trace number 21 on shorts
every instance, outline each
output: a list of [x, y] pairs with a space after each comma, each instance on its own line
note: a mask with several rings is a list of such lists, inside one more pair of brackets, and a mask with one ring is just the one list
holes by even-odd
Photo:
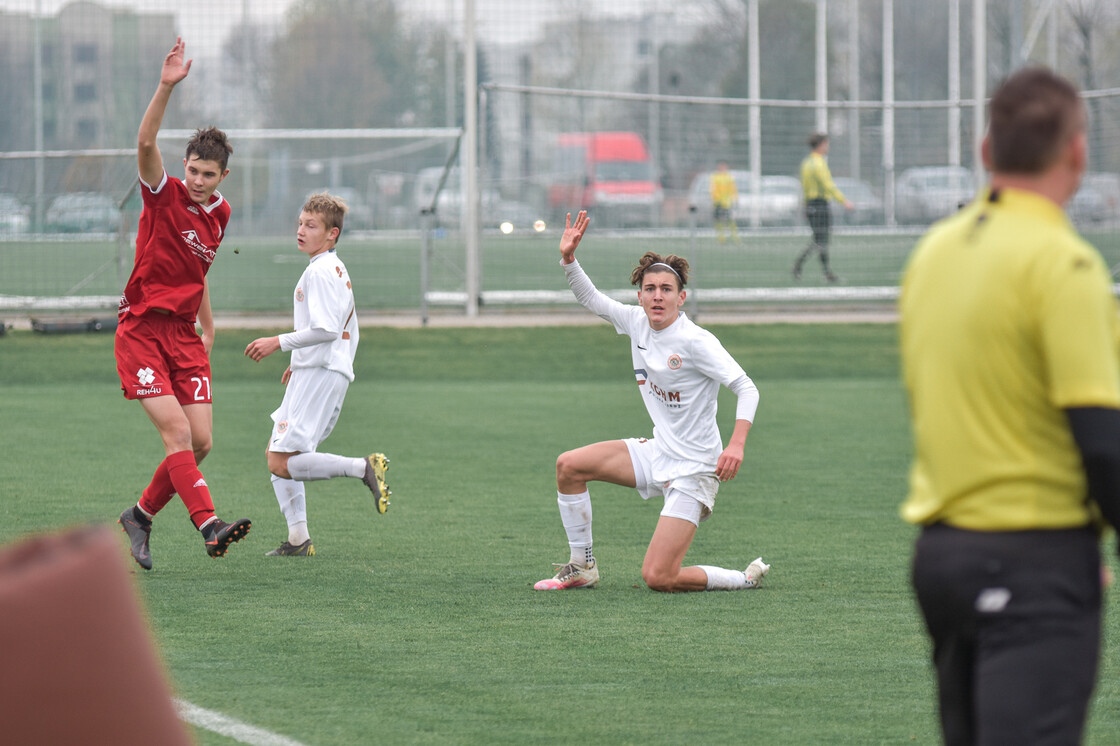
[[194, 398], [195, 401], [211, 401], [211, 393], [209, 377], [204, 376], [202, 377], [192, 377], [191, 380], [195, 385]]

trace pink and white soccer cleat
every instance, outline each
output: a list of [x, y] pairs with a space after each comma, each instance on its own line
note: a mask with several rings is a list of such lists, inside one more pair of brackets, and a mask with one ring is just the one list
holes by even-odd
[[586, 567], [571, 563], [563, 565], [556, 564], [559, 569], [554, 577], [541, 580], [534, 585], [534, 590], [560, 590], [580, 588], [589, 588], [595, 586], [599, 580], [599, 574], [596, 562], [592, 559]]
[[770, 565], [763, 562], [761, 556], [748, 565], [745, 571], [746, 580], [748, 589], [757, 588], [761, 585], [762, 579], [770, 570]]

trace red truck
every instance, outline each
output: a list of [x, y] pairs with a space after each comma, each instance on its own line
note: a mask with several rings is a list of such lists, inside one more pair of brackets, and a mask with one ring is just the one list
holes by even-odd
[[646, 144], [639, 134], [631, 132], [599, 132], [595, 133], [567, 133], [558, 135], [554, 154], [552, 178], [549, 188], [549, 205], [552, 212], [562, 220], [564, 213], [585, 210], [601, 225], [619, 226], [628, 225], [649, 225], [658, 221], [663, 200], [663, 192]]

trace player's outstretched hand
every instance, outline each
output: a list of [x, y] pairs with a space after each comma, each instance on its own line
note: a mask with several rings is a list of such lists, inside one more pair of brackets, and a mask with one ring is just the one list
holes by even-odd
[[564, 264], [570, 264], [574, 259], [574, 253], [587, 228], [590, 221], [585, 210], [578, 213], [574, 226], [570, 213], [567, 214], [565, 229], [560, 242], [560, 250]]
[[185, 51], [185, 43], [179, 37], [173, 47], [164, 59], [160, 80], [161, 84], [173, 86], [188, 76], [193, 59], [184, 61]]
[[259, 338], [251, 342], [247, 347], [244, 354], [255, 361], [259, 361], [264, 358], [280, 349], [280, 345], [279, 338], [275, 336]]

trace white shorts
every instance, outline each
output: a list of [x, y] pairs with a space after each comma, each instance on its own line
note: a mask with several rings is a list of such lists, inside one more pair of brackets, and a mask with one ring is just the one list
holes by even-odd
[[304, 453], [315, 452], [318, 446], [332, 431], [338, 419], [350, 381], [345, 375], [324, 368], [293, 369], [281, 405], [271, 416], [274, 424], [268, 447], [270, 452], [290, 453], [299, 452]]
[[684, 519], [696, 525], [710, 517], [720, 484], [714, 473], [701, 464], [673, 459], [662, 452], [655, 440], [643, 438], [623, 439], [630, 454], [636, 481], [636, 488], [644, 500], [658, 494], [663, 495], [665, 500], [661, 515]]

